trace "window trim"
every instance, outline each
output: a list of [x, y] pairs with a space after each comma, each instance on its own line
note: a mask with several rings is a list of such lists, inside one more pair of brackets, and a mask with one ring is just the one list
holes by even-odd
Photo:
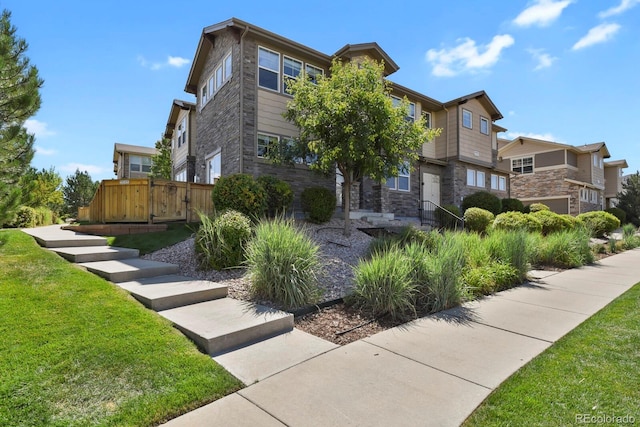
[[[257, 84], [259, 88], [260, 88], [277, 92], [280, 92], [280, 88], [281, 70], [281, 56], [280, 52], [275, 51], [271, 49], [258, 45], [258, 59], [257, 63], [258, 69]], [[277, 66], [278, 70], [271, 69], [264, 66], [260, 65], [260, 51], [265, 51], [277, 55], [277, 60], [278, 64]], [[260, 68], [265, 70], [276, 74], [276, 89], [260, 85]]]
[[[489, 127], [489, 121], [487, 118], [480, 116], [480, 133], [485, 134], [483, 135], [488, 135], [490, 134]], [[486, 132], [483, 132], [483, 123], [486, 123]]]
[[[486, 188], [486, 172], [484, 171], [468, 168], [467, 169], [467, 176], [466, 185], [469, 187], [482, 188]], [[480, 180], [480, 176], [482, 177]], [[481, 183], [481, 185], [478, 184]]]
[[[402, 163], [402, 167], [399, 168], [399, 172], [397, 177], [388, 177], [385, 185], [391, 190], [405, 192], [411, 192], [411, 172], [409, 162], [406, 161]], [[407, 178], [407, 189], [400, 188], [400, 178]], [[393, 186], [388, 185], [393, 182]]]
[[233, 74], [233, 61], [232, 52], [230, 51], [223, 59], [222, 63], [223, 69], [223, 82], [225, 83], [229, 80], [230, 80]]
[[[151, 157], [138, 155], [134, 154], [129, 154], [129, 172], [143, 173], [147, 174], [151, 172], [151, 168], [153, 163]], [[139, 169], [133, 171], [132, 167], [134, 164], [139, 166]], [[145, 172], [144, 167], [147, 166], [149, 170]], [[139, 161], [134, 163], [133, 159], [137, 159]], [[145, 158], [147, 160], [145, 163]]]
[[[283, 55], [282, 77], [283, 81], [282, 84], [282, 90], [284, 94], [290, 95], [287, 89], [285, 79], [297, 80], [298, 77], [305, 69], [305, 65], [303, 61], [297, 59], [287, 55]], [[300, 67], [298, 74], [299, 75], [295, 77], [285, 73], [285, 65], [284, 65], [287, 60], [297, 63], [299, 63]]]
[[[523, 157], [513, 158], [511, 160], [511, 171], [514, 172], [522, 174], [533, 174], [535, 169], [534, 156], [525, 156], [527, 157]], [[531, 159], [531, 171], [529, 172], [525, 172], [525, 168], [524, 161], [526, 159]], [[519, 167], [514, 166], [514, 163], [518, 161], [520, 161], [519, 171], [515, 170]], [[528, 166], [530, 165], [525, 165]]]
[[[206, 156], [205, 161], [205, 167], [206, 173], [205, 180], [207, 184], [213, 184], [217, 178], [221, 177], [221, 166], [222, 168], [221, 159], [221, 149], [219, 149]], [[211, 164], [215, 158], [219, 159], [220, 170], [217, 176], [215, 174], [212, 178], [211, 173], [212, 168]]]
[[[256, 156], [261, 159], [267, 159], [269, 158], [259, 154], [259, 150], [260, 144], [259, 146], [260, 138], [261, 136], [271, 138], [275, 138], [275, 142], [276, 146], [279, 144], [280, 140], [280, 136], [263, 132], [257, 132], [256, 143]], [[265, 153], [268, 153], [269, 149], [267, 146]]]
[[[473, 129], [473, 115], [472, 111], [462, 108], [462, 126], [469, 129]], [[464, 123], [466, 122], [465, 117], [465, 113], [469, 115], [469, 121], [468, 119], [469, 124], [468, 126]]]
[[[422, 115], [425, 119], [426, 128], [428, 129], [432, 129], [433, 125], [433, 116], [431, 112], [426, 111], [422, 111]], [[428, 116], [428, 120], [426, 119]]]
[[506, 177], [499, 175], [495, 174], [491, 174], [491, 188], [492, 190], [501, 191], [506, 191]]
[[[314, 69], [319, 72], [320, 75], [324, 76], [324, 69], [321, 67], [316, 66], [312, 64], [304, 62], [304, 70], [306, 75], [309, 76], [310, 74], [308, 70], [310, 68]], [[312, 80], [312, 83], [317, 84], [317, 74], [314, 75], [316, 78]]]

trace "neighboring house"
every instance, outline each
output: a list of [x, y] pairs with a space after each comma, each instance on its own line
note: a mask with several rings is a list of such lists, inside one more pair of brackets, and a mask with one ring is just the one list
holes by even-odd
[[[331, 56], [240, 20], [233, 18], [203, 29], [184, 91], [196, 95], [195, 128], [197, 135], [194, 153], [196, 181], [211, 182], [218, 176], [245, 172], [254, 176], [272, 175], [291, 183], [297, 204], [302, 190], [307, 187], [320, 185], [340, 192], [340, 177], [333, 174], [326, 176], [311, 171], [302, 159], [293, 167], [275, 166], [267, 158], [267, 153], [276, 145], [298, 135], [298, 129], [281, 116], [291, 98], [286, 89], [285, 79], [296, 78], [303, 69], [312, 78], [329, 72], [332, 59], [336, 57], [346, 61], [367, 57], [384, 63], [387, 77], [400, 68], [376, 43], [347, 44]], [[442, 135], [431, 142], [425, 141], [419, 161], [412, 172], [403, 174], [384, 183], [378, 183], [365, 179], [353, 189], [352, 208], [362, 210], [406, 216], [418, 216], [421, 200], [430, 200], [438, 204], [461, 204], [462, 198], [479, 190], [493, 191], [501, 198], [509, 195], [509, 171], [497, 168], [497, 133], [506, 130], [493, 123], [503, 117], [484, 90], [443, 103], [396, 84], [392, 84], [393, 100], [406, 96], [410, 103], [408, 121], [424, 116], [430, 126], [443, 128]]]
[[624, 180], [623, 173], [623, 169], [628, 167], [626, 160], [618, 160], [614, 161], [610, 161], [604, 162], [605, 182], [605, 208], [611, 208], [616, 206], [618, 201], [617, 196], [623, 189], [622, 185]]
[[156, 154], [156, 149], [153, 147], [148, 147], [124, 144], [119, 143], [115, 143], [113, 157], [114, 169], [117, 179], [142, 178], [147, 178], [151, 170], [152, 160], [152, 156]]
[[579, 146], [575, 146], [525, 137], [519, 137], [509, 141], [501, 140], [498, 156], [503, 168], [510, 169], [513, 174], [511, 178], [511, 197], [518, 198], [526, 205], [537, 202], [546, 204], [556, 213], [577, 215], [581, 213], [605, 208], [605, 159], [610, 157], [606, 144], [602, 142]]
[[171, 139], [172, 155], [172, 179], [176, 181], [191, 182], [195, 181], [195, 176], [196, 161], [195, 152], [196, 130], [196, 104], [181, 100], [177, 100], [172, 101], [172, 105], [165, 129], [164, 138]]

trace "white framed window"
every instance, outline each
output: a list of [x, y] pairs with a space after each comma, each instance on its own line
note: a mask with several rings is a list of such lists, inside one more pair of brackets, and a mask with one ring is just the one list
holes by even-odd
[[587, 202], [589, 199], [589, 190], [582, 188], [580, 190], [580, 201]]
[[129, 157], [130, 169], [131, 172], [138, 172], [149, 173], [151, 170], [152, 161], [150, 157], [132, 155]]
[[208, 84], [209, 94], [208, 98], [210, 99], [214, 97], [213, 96], [215, 92], [215, 75], [213, 74], [209, 77]]
[[175, 174], [174, 179], [175, 181], [186, 182], [187, 180], [187, 174], [186, 169], [183, 169], [181, 170]]
[[[409, 101], [407, 111], [407, 115], [405, 116], [405, 120], [410, 121], [415, 121], [416, 108], [415, 103]], [[402, 104], [402, 99], [396, 96], [391, 96], [392, 102], [394, 107], [398, 107]]]
[[232, 53], [229, 53], [224, 59], [224, 81], [226, 81], [230, 79], [232, 75]]
[[480, 131], [482, 134], [489, 135], [489, 123], [488, 119], [484, 118], [485, 117], [480, 117]]
[[287, 80], [296, 80], [302, 71], [303, 66], [303, 62], [290, 57], [284, 56], [283, 59], [283, 91], [286, 93], [290, 93], [287, 87]]
[[201, 91], [200, 103], [201, 109], [207, 103], [208, 97], [208, 86], [206, 83], [202, 86]]
[[216, 93], [224, 83], [223, 71], [223, 67], [222, 64], [221, 64], [216, 67], [215, 72], [215, 83], [216, 85], [215, 88]]
[[432, 114], [429, 112], [422, 112], [422, 115], [424, 119], [425, 125], [426, 128], [431, 129], [433, 125], [432, 118]]
[[270, 151], [277, 148], [279, 141], [279, 137], [277, 136], [259, 133], [257, 137], [257, 157], [262, 158], [267, 158]]
[[177, 147], [179, 148], [186, 143], [187, 135], [187, 130], [186, 117], [183, 117], [183, 118], [179, 125], [178, 124], [177, 133]]
[[388, 178], [386, 184], [389, 189], [401, 191], [410, 191], [410, 168], [408, 162], [404, 162], [399, 169], [398, 177], [392, 177]]
[[479, 171], [472, 169], [467, 169], [467, 186], [477, 187], [481, 188], [485, 188], [486, 184], [485, 183], [485, 171]]
[[271, 89], [278, 92], [279, 88], [280, 58], [280, 53], [261, 47], [259, 47], [258, 58], [258, 85], [263, 88]]
[[595, 204], [599, 203], [598, 202], [598, 192], [594, 190], [590, 190], [590, 203]]
[[506, 178], [503, 176], [492, 174], [491, 175], [491, 189], [493, 190], [506, 191]]
[[473, 116], [471, 111], [464, 109], [462, 111], [462, 125], [467, 128], [472, 129]]
[[209, 156], [208, 156], [205, 162], [205, 166], [207, 171], [206, 183], [210, 184], [214, 184], [216, 179], [221, 176], [221, 152], [219, 151], [214, 154]]
[[317, 84], [318, 78], [320, 76], [324, 74], [324, 69], [320, 68], [306, 63], [305, 70], [307, 77], [312, 83]]
[[517, 172], [522, 174], [526, 174], [533, 173], [533, 157], [523, 157], [525, 158], [512, 159], [512, 171]]

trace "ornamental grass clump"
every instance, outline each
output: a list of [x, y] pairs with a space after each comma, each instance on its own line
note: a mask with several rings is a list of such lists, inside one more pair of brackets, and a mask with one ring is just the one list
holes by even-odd
[[491, 261], [490, 263], [480, 266], [474, 268], [466, 269], [462, 276], [462, 280], [466, 289], [472, 296], [489, 295], [512, 287], [520, 283], [518, 279], [518, 271], [512, 266], [502, 262]]
[[318, 279], [321, 269], [318, 245], [307, 235], [305, 231], [297, 228], [292, 220], [279, 217], [272, 220], [263, 220], [256, 225], [254, 238], [249, 242], [246, 252], [246, 263], [252, 292], [255, 296], [273, 301], [286, 309], [298, 308], [318, 301], [322, 293], [318, 285]]
[[355, 304], [369, 311], [376, 316], [388, 314], [393, 318], [404, 320], [416, 316], [416, 309], [415, 304], [417, 293], [417, 288], [413, 268], [403, 250], [397, 247], [393, 247], [384, 253], [374, 253], [370, 259], [359, 263], [354, 270], [354, 288], [353, 299]]
[[532, 252], [529, 242], [529, 233], [521, 229], [513, 231], [494, 230], [487, 238], [486, 243], [493, 260], [506, 263], [514, 267], [517, 272], [518, 281], [521, 282], [525, 280], [529, 269]]
[[201, 268], [205, 269], [212, 268], [218, 270], [240, 266], [244, 260], [244, 248], [251, 235], [251, 221], [246, 215], [234, 210], [230, 210], [211, 218], [204, 214], [199, 213], [201, 224], [195, 236], [195, 251]]
[[633, 249], [640, 246], [640, 237], [636, 235], [637, 229], [633, 224], [629, 223], [623, 226], [622, 231], [622, 239], [623, 245], [625, 249]]
[[593, 262], [594, 258], [593, 251], [589, 244], [590, 238], [589, 232], [584, 228], [580, 227], [572, 230], [563, 231], [546, 236], [546, 238], [541, 239], [536, 249], [535, 260], [535, 264], [564, 268], [573, 268], [582, 266]]
[[425, 267], [429, 274], [428, 282], [425, 288], [420, 289], [426, 300], [425, 309], [429, 312], [436, 312], [457, 306], [461, 303], [463, 293], [461, 280], [463, 269], [465, 265], [465, 251], [463, 241], [456, 237], [456, 233], [446, 233], [437, 249], [433, 250], [432, 255], [425, 259], [426, 265]]

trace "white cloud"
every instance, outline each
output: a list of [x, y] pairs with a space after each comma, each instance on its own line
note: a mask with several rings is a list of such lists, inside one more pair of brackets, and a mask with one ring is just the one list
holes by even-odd
[[522, 11], [513, 21], [516, 25], [523, 27], [527, 27], [535, 25], [542, 27], [550, 25], [554, 21], [562, 14], [563, 10], [571, 4], [574, 0], [563, 0], [559, 1], [547, 0], [535, 0], [533, 4]]
[[640, 3], [640, 0], [621, 0], [621, 3], [617, 6], [611, 8], [599, 13], [599, 18], [606, 18], [611, 16], [620, 14]]
[[613, 23], [604, 23], [590, 29], [588, 33], [577, 42], [576, 42], [572, 48], [572, 50], [577, 50], [588, 47], [592, 45], [605, 42], [609, 40], [618, 32], [621, 27], [619, 24]]
[[43, 147], [36, 145], [35, 144], [34, 148], [37, 154], [44, 156], [51, 156], [57, 154], [57, 150], [53, 149], [47, 149]]
[[65, 172], [74, 173], [77, 169], [82, 172], [86, 171], [90, 174], [100, 174], [106, 171], [106, 169], [102, 167], [96, 165], [92, 165], [77, 163], [68, 163], [68, 164], [61, 166], [60, 169]]
[[496, 35], [489, 44], [478, 47], [475, 41], [469, 38], [458, 39], [459, 43], [456, 47], [448, 49], [445, 48], [440, 50], [430, 49], [426, 55], [426, 59], [433, 65], [432, 74], [439, 77], [448, 77], [457, 75], [466, 71], [474, 71], [491, 67], [498, 61], [502, 50], [514, 44], [514, 39], [509, 34], [503, 35]]
[[512, 110], [511, 109], [508, 113], [509, 116], [515, 116], [516, 114], [516, 112]]
[[559, 58], [554, 57], [547, 53], [545, 53], [543, 49], [528, 49], [528, 51], [532, 56], [535, 61], [537, 61], [537, 64], [533, 71], [536, 71], [549, 67]]
[[557, 138], [557, 137], [550, 133], [542, 133], [544, 134], [536, 133], [523, 133], [510, 131], [505, 133], [505, 136], [509, 139], [514, 139], [519, 137], [523, 137], [548, 141], [560, 143], [565, 143]]
[[55, 131], [48, 129], [48, 124], [34, 119], [29, 119], [25, 121], [25, 128], [29, 134], [35, 134], [36, 138], [39, 138], [56, 135]]
[[138, 55], [137, 60], [140, 65], [145, 68], [148, 68], [154, 71], [159, 70], [168, 66], [178, 68], [182, 67], [190, 62], [190, 60], [181, 57], [173, 56], [169, 55], [166, 62], [149, 62], [143, 55]]
[[180, 68], [190, 62], [188, 59], [180, 57], [168, 56], [168, 62], [167, 60], [168, 65], [178, 68]]

